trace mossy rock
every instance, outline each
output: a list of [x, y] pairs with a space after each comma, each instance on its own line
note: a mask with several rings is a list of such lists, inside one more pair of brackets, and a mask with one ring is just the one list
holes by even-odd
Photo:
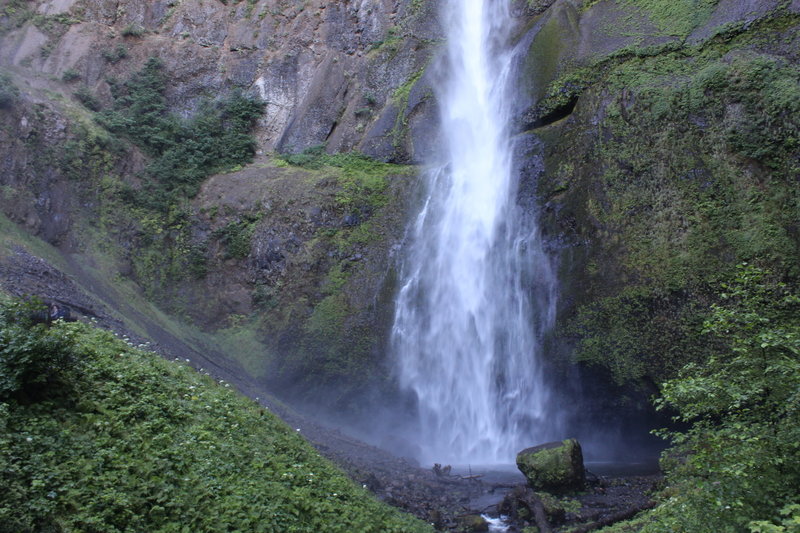
[[526, 449], [519, 453], [516, 460], [518, 468], [525, 476], [530, 486], [535, 490], [542, 490], [554, 493], [559, 493], [580, 490], [585, 486], [585, 472], [581, 447], [576, 439], [568, 439], [561, 442], [553, 442]]
[[489, 531], [489, 524], [481, 515], [476, 514], [472, 515], [461, 516], [458, 520], [458, 531], [470, 533], [480, 533]]

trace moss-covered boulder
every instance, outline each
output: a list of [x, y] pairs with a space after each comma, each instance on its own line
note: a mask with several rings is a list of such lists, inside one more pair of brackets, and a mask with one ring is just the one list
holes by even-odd
[[525, 476], [532, 489], [558, 493], [583, 489], [585, 482], [585, 472], [581, 447], [576, 439], [568, 439], [561, 442], [553, 442], [526, 449], [519, 453], [516, 460], [518, 468]]
[[489, 524], [480, 514], [473, 514], [460, 517], [458, 521], [458, 531], [469, 533], [480, 533], [489, 531]]

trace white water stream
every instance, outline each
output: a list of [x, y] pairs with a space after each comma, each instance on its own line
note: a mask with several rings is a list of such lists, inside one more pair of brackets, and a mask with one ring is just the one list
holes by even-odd
[[541, 336], [553, 323], [556, 295], [556, 284], [532, 214], [522, 212], [516, 204], [517, 182], [512, 163], [512, 143], [509, 132], [512, 56], [507, 38], [512, 25], [508, 10], [508, 0], [445, 0], [443, 19], [449, 40], [443, 79], [436, 89], [441, 112], [445, 163], [427, 172], [427, 198], [409, 234], [409, 249], [403, 264], [392, 339], [397, 372], [401, 385], [414, 392], [418, 400], [420, 459], [425, 462], [488, 464], [511, 462], [520, 449], [540, 443], [547, 433], [548, 399], [538, 362]]

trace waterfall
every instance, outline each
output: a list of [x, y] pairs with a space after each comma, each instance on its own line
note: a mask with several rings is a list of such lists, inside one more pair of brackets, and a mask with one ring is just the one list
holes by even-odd
[[507, 0], [445, 0], [443, 19], [448, 38], [443, 80], [435, 89], [440, 111], [444, 163], [427, 171], [427, 197], [408, 234], [408, 246], [401, 269], [401, 286], [396, 302], [392, 347], [399, 383], [417, 396], [419, 416], [418, 440], [425, 462], [488, 464], [510, 462], [523, 447], [539, 443], [546, 434], [548, 397], [538, 363], [542, 335], [553, 322], [557, 287], [533, 217], [516, 206], [517, 183], [512, 160], [513, 145], [509, 130], [513, 55], [508, 42], [511, 22]]

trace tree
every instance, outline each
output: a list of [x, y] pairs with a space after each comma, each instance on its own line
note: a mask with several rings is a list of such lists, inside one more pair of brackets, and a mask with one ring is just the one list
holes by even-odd
[[800, 502], [800, 341], [800, 298], [785, 284], [774, 279], [764, 270], [745, 264], [739, 267], [734, 282], [722, 286], [724, 305], [714, 305], [702, 331], [718, 343], [719, 351], [703, 364], [691, 364], [684, 367], [679, 376], [663, 384], [661, 398], [656, 401], [657, 409], [672, 409], [677, 413], [674, 420], [689, 427], [684, 431], [663, 431], [675, 446], [666, 454], [663, 462], [670, 487], [664, 502], [654, 513], [656, 520], [646, 531], [742, 531], [749, 527], [754, 531], [767, 531], [764, 519], [779, 521], [780, 510], [793, 509], [792, 503]]

